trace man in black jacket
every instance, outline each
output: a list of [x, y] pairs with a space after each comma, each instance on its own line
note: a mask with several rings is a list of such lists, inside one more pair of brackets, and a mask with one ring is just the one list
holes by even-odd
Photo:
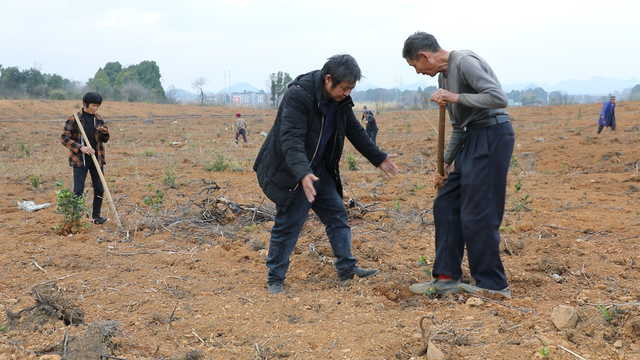
[[344, 145], [345, 137], [374, 165], [389, 175], [395, 175], [398, 169], [391, 159], [395, 154], [385, 154], [371, 141], [353, 113], [353, 104], [350, 93], [361, 78], [361, 71], [355, 59], [349, 55], [343, 54], [330, 57], [322, 69], [298, 76], [289, 86], [282, 99], [274, 124], [257, 157], [253, 168], [257, 172], [258, 181], [266, 196], [276, 204], [275, 222], [272, 229], [268, 256], [266, 262], [268, 269], [268, 289], [273, 295], [284, 291], [284, 282], [289, 265], [289, 259], [308, 214], [309, 209], [313, 209], [323, 223], [334, 254], [339, 280], [344, 281], [351, 279], [356, 275], [361, 278], [371, 277], [379, 273], [379, 269], [363, 269], [356, 266], [357, 261], [351, 252], [351, 230], [347, 223], [348, 217], [342, 198], [342, 188], [339, 170], [339, 163]]

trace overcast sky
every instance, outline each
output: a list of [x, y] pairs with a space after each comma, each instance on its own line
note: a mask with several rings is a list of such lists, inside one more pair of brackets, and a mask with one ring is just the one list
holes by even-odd
[[503, 85], [532, 82], [553, 85], [568, 79], [586, 80], [598, 76], [628, 80], [640, 76], [640, 2], [636, 0], [613, 1], [571, 0], [504, 1], [340, 0], [313, 1], [301, 0], [111, 0], [105, 1], [18, 0], [3, 2], [0, 8], [0, 64], [25, 69], [36, 67], [44, 73], [59, 74], [71, 80], [86, 81], [108, 62], [118, 61], [125, 66], [152, 59], [159, 65], [165, 90], [171, 85], [190, 91], [192, 82], [200, 76], [210, 80], [205, 89], [217, 92], [225, 87], [225, 72], [230, 75], [230, 83], [247, 82], [262, 90], [270, 73], [280, 71], [296, 75], [320, 68], [330, 55], [347, 52], [356, 58], [366, 78], [362, 82], [388, 88], [426, 79], [429, 85], [436, 85], [435, 79], [416, 74], [401, 56], [403, 43], [407, 36], [418, 30], [433, 33], [444, 50], [471, 49], [489, 62]]

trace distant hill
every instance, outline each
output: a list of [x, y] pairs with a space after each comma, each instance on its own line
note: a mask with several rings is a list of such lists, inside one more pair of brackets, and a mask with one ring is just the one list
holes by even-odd
[[177, 89], [175, 95], [175, 99], [184, 102], [189, 102], [194, 101], [198, 99], [198, 95], [182, 89]]
[[354, 91], [366, 91], [366, 90], [379, 88], [379, 86], [369, 83], [357, 83], [356, 87], [355, 87]]
[[[199, 94], [182, 89], [177, 89], [175, 96], [176, 100], [188, 103], [188, 102], [199, 101]], [[237, 93], [246, 91], [257, 92], [261, 90], [248, 83], [240, 82], [242, 83], [237, 83], [228, 88], [230, 90], [226, 91], [232, 93]], [[226, 87], [217, 93], [224, 93], [227, 89]], [[205, 95], [211, 92], [205, 89]]]
[[240, 82], [233, 85], [227, 88], [224, 88], [217, 93], [240, 93], [245, 91], [250, 92], [257, 92], [261, 89], [259, 89], [252, 85], [248, 83], [244, 82]]
[[568, 80], [549, 87], [545, 87], [545, 90], [549, 92], [554, 91], [563, 91], [568, 94], [591, 95], [605, 95], [626, 89], [631, 88], [640, 83], [640, 81], [636, 78], [625, 80], [614, 78], [595, 77], [588, 80]]
[[540, 87], [548, 92], [559, 91], [572, 95], [605, 95], [617, 92], [622, 92], [623, 90], [631, 88], [640, 83], [640, 81], [636, 78], [625, 80], [614, 78], [595, 77], [588, 80], [567, 80], [554, 85], [530, 83], [510, 84], [503, 84], [503, 90], [508, 93], [512, 90], [518, 90], [520, 91]]
[[531, 82], [530, 83], [526, 83], [506, 84], [508, 85], [502, 84], [503, 91], [507, 93], [513, 90], [515, 90], [520, 91], [538, 87], [541, 86]]
[[402, 84], [402, 86], [397, 87], [401, 90], [406, 90], [417, 91], [418, 89], [419, 88], [424, 89], [430, 86], [437, 86], [437, 81], [434, 85], [430, 85], [424, 80], [420, 80], [420, 81], [410, 84]]

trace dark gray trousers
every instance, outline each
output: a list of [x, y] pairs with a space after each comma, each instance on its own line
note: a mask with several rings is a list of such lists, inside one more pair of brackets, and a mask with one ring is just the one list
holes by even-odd
[[505, 192], [508, 172], [514, 145], [515, 137], [511, 121], [480, 129], [470, 130], [460, 139], [462, 147], [455, 159], [455, 168], [435, 199], [434, 208], [436, 257], [433, 268], [433, 275], [448, 275], [458, 280], [462, 275], [461, 264], [466, 246], [471, 275], [476, 281], [477, 286], [492, 290], [502, 290], [508, 286], [499, 250], [500, 241], [499, 228], [503, 218], [505, 205]]

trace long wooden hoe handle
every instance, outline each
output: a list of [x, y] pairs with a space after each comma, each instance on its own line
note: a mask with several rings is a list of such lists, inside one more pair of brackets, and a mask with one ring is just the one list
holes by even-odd
[[[440, 106], [439, 113], [438, 135], [437, 154], [437, 173], [444, 177], [444, 148], [445, 126], [445, 106]], [[440, 189], [438, 186], [438, 192]]]
[[[91, 156], [94, 164], [96, 168], [104, 188], [108, 204], [113, 213], [114, 218], [118, 227], [122, 226], [113, 201], [110, 192], [103, 174], [98, 161], [94, 152]], [[75, 120], [85, 142], [85, 146], [91, 147], [89, 140], [85, 132], [82, 124], [77, 115], [75, 111], [73, 113]]]

